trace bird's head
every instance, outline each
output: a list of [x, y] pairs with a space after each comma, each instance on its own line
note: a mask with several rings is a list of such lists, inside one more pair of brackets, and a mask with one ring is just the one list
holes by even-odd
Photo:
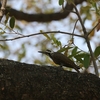
[[51, 52], [51, 51], [47, 49], [46, 51], [37, 51], [40, 53], [45, 54], [50, 57], [52, 56], [50, 55], [54, 52]]

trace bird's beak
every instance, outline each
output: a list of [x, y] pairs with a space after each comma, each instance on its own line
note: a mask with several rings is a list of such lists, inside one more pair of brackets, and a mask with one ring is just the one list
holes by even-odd
[[37, 51], [40, 53], [45, 54], [49, 54], [45, 51]]

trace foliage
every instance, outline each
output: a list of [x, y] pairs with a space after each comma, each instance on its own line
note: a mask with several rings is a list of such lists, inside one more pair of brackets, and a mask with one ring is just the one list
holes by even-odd
[[[61, 36], [58, 34], [61, 30], [58, 32], [56, 32], [52, 33], [51, 30], [54, 29], [56, 30], [56, 29], [52, 23], [53, 22], [42, 23], [41, 26], [45, 26], [45, 28], [41, 29], [42, 28], [38, 28], [40, 24], [41, 23], [37, 23], [31, 24], [28, 22], [23, 21], [21, 20], [19, 21], [15, 19], [15, 17], [14, 16], [10, 16], [10, 15], [8, 12], [6, 15], [3, 23], [1, 23], [0, 32], [1, 37], [0, 39], [1, 43], [0, 41], [1, 52], [2, 52], [4, 56], [2, 57], [8, 58], [12, 53], [15, 57], [15, 55], [18, 57], [16, 57], [18, 61], [22, 61], [28, 54], [26, 53], [29, 51], [29, 47], [31, 47], [31, 49], [30, 56], [34, 56], [34, 47], [38, 52], [38, 49], [44, 50], [48, 48], [49, 49], [60, 52], [66, 55], [78, 65], [87, 69], [88, 69], [88, 67], [92, 65], [93, 56], [91, 56], [91, 52], [87, 52], [90, 51], [89, 46], [88, 48], [89, 50], [87, 51], [83, 50], [82, 51], [78, 45], [77, 47], [74, 40], [75, 38], [74, 34], [75, 35], [76, 34], [80, 36], [85, 40], [84, 44], [87, 43], [87, 39], [90, 41], [94, 38], [97, 32], [95, 29], [96, 29], [96, 26], [95, 26], [99, 19], [100, 13], [100, 6], [98, 6], [99, 2], [99, 0], [96, 0], [96, 2], [93, 0], [88, 0], [88, 1], [83, 3], [79, 5], [81, 7], [74, 5], [74, 9], [73, 11], [69, 11], [70, 13], [68, 17], [67, 15], [68, 21], [64, 20], [58, 21], [64, 27], [63, 29], [65, 33], [68, 33], [67, 30], [67, 28], [69, 28], [70, 36], [69, 38], [67, 34], [64, 34], [61, 40]], [[37, 0], [37, 2], [35, 1], [30, 1], [26, 0], [26, 4], [27, 4], [24, 9], [23, 5], [21, 9], [24, 13], [24, 11], [30, 11], [33, 13], [56, 13], [57, 10], [58, 12], [58, 7], [56, 10], [53, 8], [53, 4], [51, 5], [52, 7], [46, 6], [53, 2], [55, 2], [51, 0], [42, 2], [42, 1]], [[10, 50], [14, 47], [10, 47], [8, 42], [6, 40], [12, 41], [8, 39], [10, 38], [14, 38], [19, 37], [25, 38], [26, 37], [28, 38], [34, 35], [34, 39], [33, 40], [33, 36], [31, 39], [27, 39], [27, 41], [19, 42], [18, 40], [14, 39], [12, 40], [16, 40], [18, 42], [19, 48], [15, 49], [16, 50], [12, 52], [12, 50]], [[99, 41], [96, 42], [98, 43], [93, 43], [97, 45], [95, 45], [95, 49], [93, 52], [93, 53], [98, 66], [99, 65], [100, 55], [100, 50]], [[72, 0], [71, 1], [65, 0], [57, 0], [56, 3], [59, 4], [59, 9], [61, 13], [64, 9], [63, 9], [66, 3], [73, 4], [74, 4], [74, 1]], [[37, 58], [33, 57], [34, 59], [31, 59], [31, 61], [34, 60], [35, 63], [40, 63], [40, 60], [38, 56]], [[49, 64], [50, 62], [49, 58], [47, 57], [44, 61], [44, 58], [41, 62], [46, 64], [47, 60]], [[90, 21], [91, 25], [91, 27], [87, 27], [86, 25], [87, 21]], [[40, 34], [38, 34], [38, 36], [41, 36], [37, 38], [34, 34], [37, 32], [37, 29]], [[85, 32], [83, 28], [83, 25], [86, 29], [86, 34], [84, 34]], [[78, 16], [79, 15], [82, 20], [82, 24]], [[28, 29], [27, 26], [29, 23], [30, 25]], [[27, 32], [28, 35], [29, 33], [29, 36], [25, 36]], [[78, 10], [78, 13], [76, 9], [75, 11], [75, 6]], [[47, 30], [48, 34], [44, 34]], [[65, 37], [66, 41], [62, 41]], [[30, 35], [30, 32], [33, 32], [32, 35]], [[57, 30], [58, 31], [60, 27], [59, 26]], [[60, 38], [56, 37], [59, 35], [60, 37]], [[24, 35], [24, 31], [26, 32]], [[16, 46], [15, 44], [12, 46]], [[73, 35], [73, 36], [71, 35], [72, 33]], [[16, 20], [16, 24], [15, 23]], [[23, 27], [24, 25], [24, 29]], [[36, 32], [35, 31], [36, 28]], [[31, 53], [32, 51], [32, 55]]]
[[13, 29], [15, 24], [15, 19], [13, 15], [10, 19], [9, 23], [11, 28]]
[[59, 5], [63, 5], [64, 1], [65, 0], [59, 0]]

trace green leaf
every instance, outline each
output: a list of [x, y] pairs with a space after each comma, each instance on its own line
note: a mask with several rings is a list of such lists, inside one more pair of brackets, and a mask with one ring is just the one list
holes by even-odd
[[[51, 40], [52, 39], [48, 36], [50, 35], [45, 34], [43, 34], [47, 39]], [[40, 30], [41, 33], [43, 33], [43, 30]]]
[[4, 50], [8, 50], [9, 47], [6, 45], [1, 45], [0, 43], [0, 48], [2, 48]]
[[21, 48], [21, 52], [20, 50], [18, 56], [18, 61], [20, 61], [25, 57], [26, 53], [25, 44], [22, 44]]
[[64, 47], [59, 50], [56, 52], [63, 52], [67, 49]]
[[81, 58], [84, 58], [85, 54], [86, 53], [81, 53], [79, 54], [74, 56], [74, 58], [78, 61], [83, 64], [83, 59]]
[[63, 5], [64, 1], [65, 0], [59, 0], [59, 5]]
[[56, 42], [57, 46], [61, 46], [61, 42], [57, 40]]
[[77, 49], [79, 48], [75, 47], [72, 51], [72, 55], [75, 55], [77, 53]]
[[79, 54], [81, 51], [77, 51], [78, 47], [77, 46], [75, 47], [74, 48], [72, 51], [71, 55], [69, 56], [70, 58], [75, 56]]
[[90, 63], [90, 55], [89, 54], [85, 54], [83, 62], [84, 67], [87, 68], [89, 67]]
[[14, 28], [15, 23], [15, 19], [14, 16], [12, 16], [9, 23], [11, 28]]
[[53, 44], [55, 44], [57, 46], [61, 46], [61, 42], [58, 40], [53, 36], [51, 37], [53, 38], [51, 38], [53, 42]]
[[5, 33], [6, 33], [4, 30], [0, 32], [0, 35], [4, 34]]
[[50, 39], [49, 35], [45, 34], [43, 34], [46, 38], [50, 40], [51, 38]]
[[57, 40], [54, 36], [53, 36], [52, 36], [51, 40], [52, 39], [55, 44]]
[[96, 58], [100, 55], [100, 46], [99, 46], [95, 49], [94, 54]]
[[4, 46], [0, 44], [0, 48], [4, 49], [5, 47]]

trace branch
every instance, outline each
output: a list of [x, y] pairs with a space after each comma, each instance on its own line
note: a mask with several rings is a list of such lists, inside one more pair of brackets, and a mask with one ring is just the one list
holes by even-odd
[[73, 4], [76, 11], [76, 13], [81, 24], [84, 34], [84, 38], [86, 41], [88, 48], [90, 52], [90, 53], [93, 63], [96, 75], [99, 76], [98, 69], [95, 59], [95, 57], [92, 50], [89, 40], [88, 35], [86, 34], [88, 34], [84, 25], [83, 24], [82, 20], [78, 11], [75, 5], [76, 4]]
[[82, 73], [79, 74], [74, 72], [68, 71], [63, 70], [61, 67], [49, 66], [43, 66], [34, 64], [30, 64], [22, 63], [10, 60], [4, 59], [0, 59], [0, 96], [0, 100], [100, 100], [100, 80], [96, 75], [85, 73], [84, 74]]
[[81, 18], [79, 13], [75, 4], [73, 2], [74, 7], [76, 11], [76, 13], [81, 24], [84, 34], [87, 34], [85, 26], [84, 26]]
[[17, 37], [9, 39], [0, 39], [0, 41], [11, 41], [23, 38], [34, 36], [43, 34], [47, 34], [54, 33], [52, 34], [56, 33], [57, 34], [58, 33], [71, 35], [79, 37], [84, 38], [83, 36], [75, 34], [67, 33], [69, 32], [56, 31], [49, 31], [51, 32], [46, 32], [38, 33], [27, 35]]
[[[55, 20], [57, 21], [63, 19], [67, 17], [73, 9], [73, 5], [71, 4], [66, 4], [65, 9], [67, 9], [63, 12], [60, 12], [62, 11], [47, 14], [42, 14], [44, 13], [38, 14], [30, 14], [20, 11], [16, 10], [12, 8], [8, 9], [10, 8], [6, 9], [5, 13], [6, 11], [6, 15], [8, 12], [10, 16], [14, 16], [17, 20], [24, 20], [28, 22], [34, 22], [32, 21], [43, 22], [49, 22]], [[75, 5], [80, 4], [85, 1], [87, 0], [75, 0]]]
[[[75, 23], [74, 28], [72, 34], [73, 34], [74, 34], [75, 29], [76, 27], [76, 23], [77, 25], [78, 19]], [[74, 45], [74, 35], [73, 35], [72, 36], [72, 42]]]

